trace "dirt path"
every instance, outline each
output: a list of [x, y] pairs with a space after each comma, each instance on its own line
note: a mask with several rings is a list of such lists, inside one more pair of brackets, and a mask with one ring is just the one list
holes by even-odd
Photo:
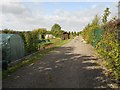
[[107, 87], [106, 81], [106, 77], [102, 74], [103, 69], [101, 69], [99, 65], [96, 62], [98, 59], [94, 56], [95, 52], [93, 48], [89, 45], [82, 42], [82, 37], [78, 36], [80, 37], [77, 37], [73, 40], [67, 44], [61, 47], [56, 49], [49, 54], [48, 54], [43, 58], [39, 61], [38, 61], [34, 64], [24, 67], [20, 69], [16, 72], [3, 81], [3, 88], [7, 87], [22, 88], [90, 88]]

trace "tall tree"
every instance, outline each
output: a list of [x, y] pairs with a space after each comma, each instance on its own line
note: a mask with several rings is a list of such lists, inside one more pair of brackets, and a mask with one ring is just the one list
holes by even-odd
[[60, 32], [61, 28], [59, 24], [54, 24], [51, 29], [51, 31], [58, 31], [59, 30]]
[[110, 13], [111, 13], [109, 9], [110, 8], [106, 8], [104, 11], [104, 13], [102, 19], [103, 24], [105, 24], [107, 21], [107, 19]]
[[61, 30], [61, 26], [58, 24], [54, 24], [51, 29], [51, 33], [55, 36], [57, 37], [61, 37], [61, 36], [63, 32], [63, 30]]

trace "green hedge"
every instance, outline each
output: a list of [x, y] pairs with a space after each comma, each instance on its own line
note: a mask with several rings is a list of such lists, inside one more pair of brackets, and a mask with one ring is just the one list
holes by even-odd
[[108, 67], [113, 73], [117, 79], [120, 79], [120, 63], [119, 54], [120, 52], [118, 51], [120, 47], [118, 40], [118, 30], [120, 30], [120, 20], [112, 20], [110, 21], [103, 26], [104, 34], [102, 39], [97, 45], [97, 51], [103, 56], [107, 63], [106, 64]]
[[110, 71], [112, 71], [114, 76], [116, 77], [114, 78], [120, 79], [120, 62], [119, 55], [120, 51], [118, 51], [118, 48], [120, 48], [119, 42], [118, 41], [119, 37], [118, 32], [120, 32], [120, 20], [114, 19], [110, 21], [103, 25], [101, 25], [101, 28], [99, 24], [97, 26], [91, 25], [89, 25], [86, 27], [85, 28], [82, 32], [82, 35], [85, 40], [89, 43], [93, 45], [101, 56], [103, 57], [106, 62], [106, 66], [108, 67]]

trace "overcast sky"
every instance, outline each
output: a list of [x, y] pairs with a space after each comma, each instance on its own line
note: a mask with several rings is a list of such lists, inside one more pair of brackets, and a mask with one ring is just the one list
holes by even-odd
[[[0, 3], [0, 5], [2, 8], [0, 20], [2, 20], [2, 25], [1, 23], [0, 29], [4, 29], [6, 28], [16, 30], [31, 30], [39, 28], [45, 28], [48, 30], [50, 30], [53, 24], [57, 23], [61, 26], [63, 30], [68, 31], [81, 31], [85, 26], [86, 25], [91, 22], [91, 21], [97, 13], [101, 18], [105, 8], [108, 7], [110, 8], [111, 13], [110, 17], [117, 16], [118, 9], [117, 8], [117, 3], [115, 2], [40, 2], [37, 0], [32, 0], [28, 2], [17, 0], [17, 2], [14, 2], [11, 0], [7, 1], [6, 0], [2, 3]], [[13, 2], [9, 2], [11, 1]]]

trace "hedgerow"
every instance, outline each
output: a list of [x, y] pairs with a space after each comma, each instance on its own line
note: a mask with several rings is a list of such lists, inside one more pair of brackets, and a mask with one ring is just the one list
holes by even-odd
[[[119, 51], [118, 47], [119, 49], [120, 47], [118, 40], [118, 30], [120, 30], [120, 29], [117, 28], [120, 28], [120, 20], [112, 20], [110, 21], [103, 26], [104, 27], [103, 31], [104, 29], [104, 34], [102, 39], [97, 45], [97, 51], [103, 56], [107, 63], [106, 64], [108, 67], [113, 73], [113, 76], [114, 74], [116, 78], [120, 79], [120, 62], [119, 55]], [[118, 24], [119, 22], [119, 26]]]
[[[118, 19], [114, 18], [109, 21], [108, 22], [106, 18], [106, 23], [105, 21], [102, 23], [96, 23], [98, 24], [92, 23], [96, 21], [97, 21], [97, 16], [95, 20], [95, 17], [94, 19], [91, 24], [88, 24], [83, 30], [81, 34], [83, 37], [87, 42], [88, 43], [89, 43], [93, 45], [92, 43], [94, 42], [95, 43], [95, 47], [98, 52], [104, 59], [106, 63], [107, 68], [111, 71], [113, 76], [117, 79], [120, 80], [120, 64], [119, 53], [120, 53], [119, 49], [120, 47], [119, 43], [120, 37], [119, 39], [120, 27], [120, 19]], [[95, 30], [98, 29], [104, 33], [99, 34], [97, 34], [101, 36], [99, 36], [95, 35]], [[97, 41], [95, 41], [97, 37], [99, 37], [101, 38]], [[101, 20], [99, 18], [98, 22]], [[105, 18], [105, 17], [106, 16], [102, 17]], [[110, 9], [105, 9], [108, 10]], [[105, 13], [104, 15], [106, 15]]]

